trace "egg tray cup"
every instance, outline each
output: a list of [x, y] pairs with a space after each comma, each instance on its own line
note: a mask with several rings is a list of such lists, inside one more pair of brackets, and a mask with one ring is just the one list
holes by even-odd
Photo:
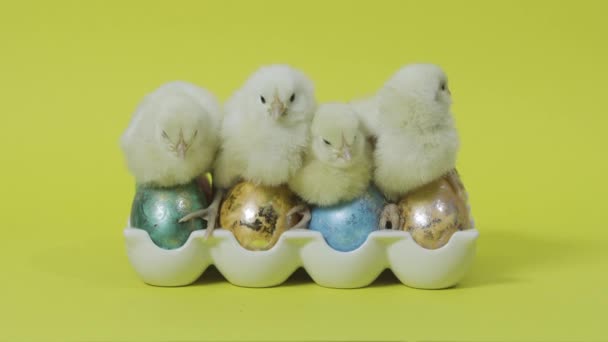
[[156, 245], [145, 230], [129, 227], [124, 230], [128, 259], [138, 275], [147, 284], [158, 286], [186, 286], [196, 281], [212, 263], [228, 282], [241, 287], [274, 287], [284, 282], [301, 266], [318, 285], [331, 288], [358, 288], [368, 286], [388, 267], [405, 286], [424, 289], [438, 289], [452, 287], [461, 280], [473, 262], [478, 231], [474, 229], [458, 231], [453, 234], [447, 244], [437, 249], [425, 249], [415, 242], [408, 231], [379, 230], [371, 232], [364, 244], [355, 250], [347, 252], [338, 251], [329, 246], [320, 232], [304, 229], [294, 229], [284, 232], [272, 248], [265, 251], [253, 251], [243, 248], [229, 230], [216, 229], [210, 238], [205, 239], [205, 230], [193, 231], [184, 245], [176, 249], [164, 249]]

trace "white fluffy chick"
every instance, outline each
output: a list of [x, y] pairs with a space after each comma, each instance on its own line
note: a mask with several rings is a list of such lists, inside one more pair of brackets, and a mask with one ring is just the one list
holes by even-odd
[[321, 206], [327, 206], [354, 199], [362, 194], [367, 188], [371, 179], [372, 171], [372, 154], [370, 145], [366, 140], [358, 119], [355, 113], [348, 104], [321, 104], [314, 117], [311, 128], [311, 140], [304, 164], [289, 181], [290, 188], [308, 203]]
[[[378, 187], [382, 190], [389, 200], [395, 200], [409, 192], [442, 176], [454, 169], [459, 145], [459, 140], [450, 109], [451, 103], [451, 95], [447, 82], [447, 76], [440, 67], [432, 64], [413, 64], [400, 69], [384, 86], [377, 94], [375, 101], [377, 106], [376, 121], [374, 125], [377, 132], [377, 141], [374, 154], [375, 169], [374, 180]], [[385, 211], [381, 225], [386, 221], [395, 221], [397, 207], [389, 205]]]
[[221, 112], [218, 102], [209, 92], [192, 84], [180, 81], [176, 81], [165, 84], [146, 96], [136, 109], [128, 127], [121, 137], [121, 145], [129, 171], [133, 174], [138, 184], [148, 184], [165, 187], [187, 183], [210, 169], [219, 145], [219, 136], [218, 131], [221, 124]]
[[[145, 97], [136, 109], [128, 127], [121, 137], [121, 147], [124, 153], [128, 169], [134, 176], [138, 184], [146, 184], [155, 186], [168, 187], [187, 183], [211, 169], [219, 144], [219, 132], [222, 118], [221, 109], [216, 99], [210, 92], [195, 85], [181, 81], [175, 81], [163, 85]], [[207, 235], [213, 230], [214, 224], [208, 221]], [[208, 210], [217, 210], [211, 205]], [[215, 206], [220, 205], [214, 201]]]
[[301, 166], [308, 139], [308, 131], [316, 106], [313, 83], [301, 72], [287, 65], [274, 65], [259, 68], [227, 102], [225, 106], [225, 117], [222, 127], [222, 144], [215, 166], [214, 180], [219, 187], [228, 188], [241, 179], [268, 186], [274, 186], [285, 184]]

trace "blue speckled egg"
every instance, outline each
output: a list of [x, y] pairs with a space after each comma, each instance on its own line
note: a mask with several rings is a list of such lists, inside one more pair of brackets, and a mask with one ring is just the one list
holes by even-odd
[[309, 225], [309, 229], [321, 232], [328, 244], [336, 250], [345, 252], [354, 250], [361, 246], [366, 240], [369, 234], [378, 228], [379, 219], [386, 201], [383, 196], [376, 188], [372, 186], [360, 197], [352, 201], [338, 204], [333, 206], [325, 207], [314, 207], [312, 210], [312, 217]]
[[206, 222], [197, 218], [183, 223], [178, 222], [180, 218], [192, 212], [207, 207], [205, 196], [195, 181], [187, 184], [164, 188], [148, 186], [138, 186], [132, 205], [131, 216], [131, 226], [145, 230], [149, 233], [150, 237], [155, 244], [164, 249], [174, 249], [180, 247], [186, 242], [193, 231], [206, 228]]

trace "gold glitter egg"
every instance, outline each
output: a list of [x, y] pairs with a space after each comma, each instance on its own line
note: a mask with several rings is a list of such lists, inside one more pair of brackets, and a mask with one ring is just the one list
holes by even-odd
[[421, 246], [428, 249], [438, 249], [447, 243], [452, 235], [457, 231], [471, 228], [467, 204], [467, 194], [457, 172], [454, 170], [441, 178], [411, 192], [398, 202], [398, 206], [400, 210], [402, 219], [400, 229], [410, 232], [414, 240]]
[[249, 250], [268, 250], [274, 246], [283, 232], [297, 224], [301, 217], [298, 213], [287, 217], [287, 213], [293, 208], [301, 203], [297, 196], [285, 186], [270, 187], [268, 186], [256, 185], [250, 182], [241, 182], [231, 188], [221, 206], [220, 213], [220, 226], [231, 231], [242, 246]]

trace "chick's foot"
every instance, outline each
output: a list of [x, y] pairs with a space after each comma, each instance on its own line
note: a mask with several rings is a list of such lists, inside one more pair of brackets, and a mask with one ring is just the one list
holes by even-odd
[[391, 203], [386, 205], [383, 210], [380, 218], [379, 225], [379, 229], [399, 229], [401, 225], [400, 214], [399, 207], [395, 204]]
[[213, 201], [207, 208], [196, 211], [189, 214], [183, 217], [179, 221], [179, 223], [183, 223], [189, 221], [193, 219], [200, 218], [207, 221], [207, 226], [205, 236], [205, 238], [209, 238], [212, 234], [215, 227], [220, 208], [220, 204], [223, 194], [222, 190], [218, 189], [215, 194]]
[[307, 228], [308, 223], [311, 219], [311, 214], [310, 210], [307, 205], [302, 204], [296, 206], [287, 212], [286, 216], [288, 217], [295, 214], [299, 214], [303, 216], [302, 217], [298, 223], [288, 229], [292, 229]]

